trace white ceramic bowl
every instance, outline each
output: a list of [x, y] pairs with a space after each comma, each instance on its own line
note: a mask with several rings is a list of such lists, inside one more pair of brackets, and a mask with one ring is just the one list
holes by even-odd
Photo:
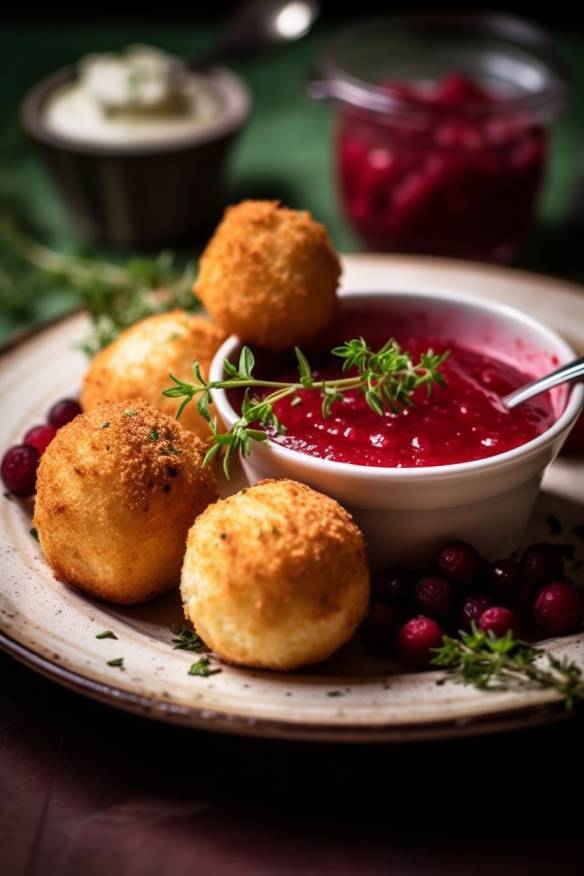
[[[321, 459], [302, 454], [272, 442], [254, 443], [251, 455], [242, 461], [250, 484], [265, 478], [293, 478], [336, 498], [349, 509], [364, 532], [374, 570], [390, 562], [422, 567], [442, 542], [451, 539], [467, 540], [490, 559], [506, 555], [517, 547], [525, 531], [546, 466], [555, 458], [582, 408], [584, 386], [579, 385], [570, 390], [564, 387], [553, 390], [552, 399], [557, 416], [553, 425], [536, 438], [516, 448], [488, 458], [456, 464], [418, 468], [370, 467]], [[446, 292], [346, 292], [341, 293], [341, 318], [343, 326], [335, 340], [347, 340], [359, 333], [359, 320], [366, 309], [387, 317], [387, 336], [393, 336], [396, 325], [407, 323], [409, 331], [460, 343], [495, 355], [538, 377], [576, 356], [573, 350], [561, 337], [528, 315], [504, 305], [470, 297], [464, 301]], [[241, 343], [235, 335], [226, 340], [213, 360], [209, 378], [214, 381], [224, 378], [223, 359], [236, 360]], [[230, 428], [237, 416], [224, 390], [215, 390], [213, 399], [222, 421]]]

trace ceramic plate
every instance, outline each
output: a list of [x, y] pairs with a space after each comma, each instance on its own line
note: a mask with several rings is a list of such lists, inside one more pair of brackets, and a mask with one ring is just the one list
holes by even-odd
[[[555, 693], [526, 690], [511, 692], [481, 692], [449, 682], [439, 686], [440, 673], [400, 674], [386, 663], [367, 657], [356, 640], [327, 662], [309, 671], [288, 675], [223, 667], [223, 672], [205, 679], [187, 674], [195, 655], [171, 648], [172, 626], [183, 621], [177, 592], [144, 606], [121, 609], [95, 602], [56, 581], [43, 561], [38, 543], [31, 534], [31, 503], [4, 498], [0, 500], [0, 645], [31, 667], [65, 685], [107, 703], [163, 720], [207, 729], [261, 736], [338, 741], [392, 741], [476, 733], [558, 718], [565, 713]], [[445, 289], [497, 299], [527, 310], [563, 334], [576, 348], [584, 349], [584, 296], [579, 287], [556, 280], [503, 269], [432, 259], [377, 256], [345, 257], [344, 285], [352, 289]], [[0, 449], [19, 441], [29, 425], [41, 420], [52, 400], [78, 393], [86, 361], [76, 347], [87, 329], [85, 317], [75, 314], [12, 344], [0, 357]], [[564, 529], [552, 537], [574, 545], [573, 567], [584, 558], [584, 540], [571, 533], [571, 527], [584, 521], [584, 465], [579, 460], [559, 461], [549, 469], [526, 542], [550, 538], [548, 514], [555, 514]], [[547, 646], [584, 664], [584, 639], [577, 636], [547, 642]], [[112, 630], [118, 639], [95, 639], [102, 630]], [[107, 666], [110, 659], [124, 657], [124, 669]]]

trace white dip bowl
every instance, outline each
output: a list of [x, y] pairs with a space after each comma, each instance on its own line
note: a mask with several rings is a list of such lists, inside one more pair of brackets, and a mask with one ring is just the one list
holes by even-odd
[[[584, 385], [571, 388], [561, 387], [553, 391], [552, 400], [556, 415], [555, 422], [543, 433], [523, 445], [491, 457], [454, 464], [414, 468], [371, 467], [316, 458], [281, 446], [272, 441], [252, 442], [252, 454], [241, 461], [250, 484], [265, 478], [292, 478], [334, 497], [349, 509], [364, 532], [373, 569], [394, 563], [422, 567], [444, 540], [457, 539], [467, 540], [489, 559], [505, 556], [515, 549], [524, 535], [546, 466], [555, 458], [582, 408]], [[488, 353], [538, 377], [576, 356], [573, 350], [561, 337], [533, 318], [505, 305], [472, 298], [462, 299], [444, 292], [345, 292], [341, 293], [340, 334], [334, 335], [334, 342], [342, 342], [363, 332], [359, 324], [370, 311], [379, 330], [379, 315], [389, 337], [396, 333], [391, 327], [407, 325], [409, 334], [429, 335]], [[210, 370], [211, 381], [224, 379], [223, 363], [225, 358], [237, 362], [241, 341], [233, 335], [218, 350]], [[214, 390], [213, 397], [219, 415], [229, 429], [238, 416], [224, 390]]]

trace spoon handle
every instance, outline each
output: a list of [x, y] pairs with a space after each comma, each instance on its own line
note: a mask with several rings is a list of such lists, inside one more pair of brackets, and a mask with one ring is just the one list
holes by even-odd
[[584, 355], [564, 365], [547, 375], [531, 382], [502, 398], [503, 405], [509, 410], [533, 397], [564, 383], [570, 383], [584, 379]]

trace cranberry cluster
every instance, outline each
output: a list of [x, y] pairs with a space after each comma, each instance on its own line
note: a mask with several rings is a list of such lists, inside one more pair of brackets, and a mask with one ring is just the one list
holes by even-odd
[[342, 114], [337, 143], [339, 184], [344, 208], [351, 222], [371, 248], [481, 259], [508, 260], [516, 252], [530, 225], [547, 156], [547, 133], [534, 117], [502, 108], [501, 98], [458, 73], [450, 73], [433, 85], [391, 82], [379, 86], [408, 109], [405, 116], [385, 117], [348, 110]]
[[67, 398], [56, 402], [49, 410], [46, 423], [37, 425], [28, 430], [24, 437], [23, 443], [9, 448], [3, 456], [0, 471], [2, 481], [7, 491], [14, 496], [25, 497], [32, 495], [35, 491], [36, 473], [40, 458], [56, 434], [57, 430], [76, 417], [82, 410], [77, 400]]
[[547, 543], [535, 543], [526, 549], [520, 559], [504, 558], [492, 563], [485, 561], [470, 544], [458, 541], [444, 545], [435, 557], [431, 574], [417, 580], [404, 568], [389, 568], [373, 582], [372, 603], [360, 630], [362, 639], [369, 650], [381, 656], [397, 655], [405, 665], [417, 669], [428, 667], [433, 655], [432, 649], [441, 646], [443, 634], [456, 635], [457, 631], [470, 629], [472, 624], [499, 637], [511, 630], [521, 638], [534, 639], [547, 635], [564, 635], [578, 631], [584, 618], [584, 602], [580, 592], [565, 577], [563, 555], [557, 547]]

